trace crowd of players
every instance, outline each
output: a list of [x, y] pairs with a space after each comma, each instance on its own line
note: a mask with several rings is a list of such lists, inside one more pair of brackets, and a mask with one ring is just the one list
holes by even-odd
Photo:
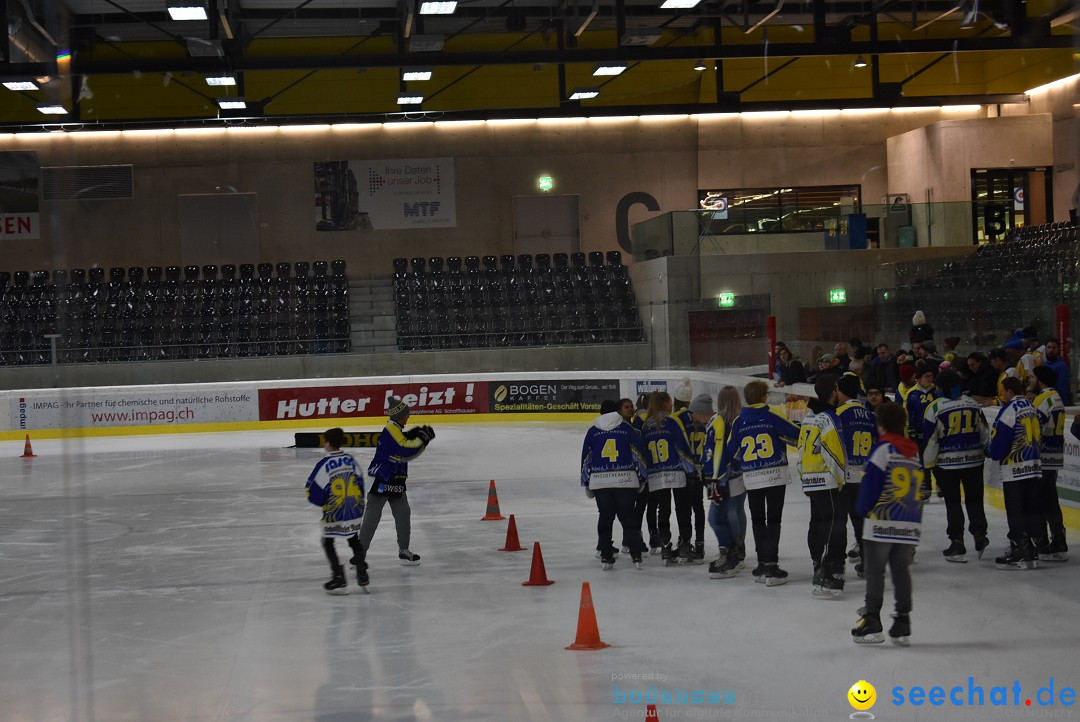
[[[1017, 333], [1024, 346], [970, 354], [965, 365], [938, 355], [930, 338], [918, 338], [898, 356], [879, 344], [873, 358], [846, 355], [841, 344], [834, 354], [820, 354], [806, 416], [797, 424], [767, 402], [769, 384], [754, 380], [741, 391], [729, 386], [719, 391], [715, 410], [710, 395], [691, 396], [689, 384], [632, 400], [605, 401], [583, 444], [581, 483], [599, 512], [597, 554], [606, 570], [614, 568], [618, 554], [611, 537], [616, 517], [623, 528], [622, 548], [639, 567], [647, 553], [659, 554], [667, 564], [703, 564], [705, 520], [715, 533], [720, 552], [709, 565], [710, 578], [727, 579], [746, 567], [746, 505], [749, 509], [757, 559], [751, 577], [769, 587], [786, 583], [789, 574], [779, 566], [778, 552], [784, 502], [789, 479], [787, 446], [796, 447], [798, 478], [812, 508], [807, 537], [813, 571], [812, 594], [829, 598], [843, 593], [847, 562], [867, 581], [866, 605], [852, 634], [856, 642], [884, 641], [880, 619], [886, 567], [890, 569], [896, 596], [892, 640], [905, 645], [910, 634], [911, 584], [908, 570], [921, 535], [922, 508], [936, 490], [946, 504], [948, 546], [942, 551], [947, 562], [966, 563], [965, 524], [979, 559], [990, 543], [983, 504], [984, 464], [1002, 484], [1010, 545], [994, 562], [1000, 570], [1036, 569], [1040, 561], [1067, 562], [1068, 549], [1056, 487], [1057, 472], [1063, 465], [1065, 413], [1055, 340], [1035, 344], [1032, 328]], [[673, 502], [678, 534], [674, 544], [669, 526]], [[993, 423], [988, 423], [982, 406], [998, 406]], [[855, 543], [846, 551], [849, 519]], [[790, 353], [780, 353], [781, 365], [791, 365]]]

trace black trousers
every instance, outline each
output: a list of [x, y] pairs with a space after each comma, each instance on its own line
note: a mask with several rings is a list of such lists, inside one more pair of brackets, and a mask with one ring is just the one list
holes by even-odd
[[688, 489], [693, 517], [694, 539], [695, 543], [704, 543], [704, 533], [707, 517], [704, 504], [704, 483], [700, 477], [695, 477], [691, 480], [688, 480]]
[[755, 550], [759, 564], [776, 564], [778, 560], [778, 552], [783, 510], [786, 493], [786, 484], [748, 490], [747, 494], [755, 543]]
[[623, 539], [631, 554], [636, 556], [644, 553], [646, 549], [640, 530], [640, 523], [635, 507], [639, 493], [637, 489], [596, 489], [593, 495], [598, 508], [599, 516], [597, 527], [598, 539], [598, 549], [614, 554], [615, 550], [612, 543], [612, 532], [614, 520], [617, 516], [623, 529]]
[[646, 510], [646, 523], [651, 537], [655, 535], [661, 546], [669, 544], [671, 540], [670, 520], [672, 503], [672, 489], [660, 489], [654, 491], [647, 489], [642, 493], [648, 495]]
[[852, 483], [848, 482], [841, 488], [841, 493], [843, 504], [843, 512], [850, 520], [855, 538], [861, 550], [862, 546], [863, 536], [864, 517], [860, 515], [856, 512], [856, 508], [860, 487], [859, 483]]
[[912, 609], [912, 585], [910, 569], [915, 550], [915, 545], [867, 540], [864, 544], [863, 556], [864, 572], [866, 579], [866, 608], [868, 613], [879, 614], [883, 604], [885, 568], [889, 567], [893, 583], [895, 600], [895, 609], [898, 614], [908, 614]]
[[1027, 536], [1034, 542], [1041, 538], [1046, 521], [1043, 514], [1043, 501], [1041, 491], [1043, 482], [1040, 478], [1027, 480], [1011, 481], [1002, 483], [1008, 526], [1009, 526], [1008, 537], [1013, 544], [1018, 544]]
[[[335, 537], [323, 537], [323, 547], [327, 558], [333, 571], [336, 572], [341, 568], [341, 564], [335, 548]], [[364, 548], [361, 544], [357, 535], [353, 535], [346, 538], [351, 549], [358, 566], [364, 563], [366, 557]]]
[[827, 573], [837, 574], [843, 572], [846, 555], [846, 506], [840, 488], [809, 492], [811, 515], [808, 533], [808, 548], [815, 567], [822, 566]]
[[[1057, 489], [1058, 469], [1049, 470], [1043, 469], [1042, 474], [1042, 481], [1040, 485], [1040, 497], [1042, 504], [1042, 512], [1045, 522], [1049, 527], [1049, 539], [1065, 539], [1065, 529]], [[1047, 539], [1045, 525], [1040, 525], [1039, 542]]]
[[[691, 542], [692, 527], [691, 523], [692, 509], [692, 489], [688, 478], [687, 485], [681, 488], [676, 488], [671, 490], [674, 501], [675, 515], [679, 532], [679, 539], [687, 544]], [[701, 495], [699, 490], [699, 499]]]
[[[983, 501], [984, 494], [983, 465], [974, 467], [958, 469], [938, 468], [935, 473], [939, 487], [943, 494], [946, 507], [947, 523], [947, 535], [950, 540], [962, 540], [964, 535], [964, 507], [967, 511], [968, 531], [976, 538], [986, 535], [988, 527]], [[961, 500], [961, 489], [963, 493], [963, 504]]]

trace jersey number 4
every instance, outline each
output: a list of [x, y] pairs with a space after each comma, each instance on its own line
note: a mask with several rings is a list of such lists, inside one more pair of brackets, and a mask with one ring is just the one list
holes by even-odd
[[607, 440], [602, 450], [601, 455], [610, 462], [613, 463], [617, 462], [619, 455], [616, 440], [612, 438]]

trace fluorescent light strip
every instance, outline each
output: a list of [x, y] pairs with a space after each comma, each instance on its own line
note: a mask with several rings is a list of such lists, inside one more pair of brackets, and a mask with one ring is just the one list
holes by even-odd
[[457, 4], [457, 0], [426, 0], [420, 4], [420, 15], [448, 15], [453, 14], [456, 9]]
[[399, 95], [396, 102], [400, 105], [414, 105], [421, 104], [425, 97], [418, 95]]
[[33, 91], [41, 89], [34, 81], [6, 81], [2, 84], [8, 89], [14, 91]]
[[599, 95], [599, 88], [575, 88], [569, 97], [569, 100], [583, 100], [595, 98]]
[[235, 86], [237, 83], [235, 76], [229, 75], [221, 75], [217, 76], [206, 76], [205, 81], [208, 86]]
[[1026, 92], [1027, 95], [1044, 92], [1052, 89], [1080, 79], [1080, 73], [1062, 78], [1028, 90]]
[[660, 9], [670, 10], [687, 9], [691, 9], [695, 7], [699, 4], [700, 0], [666, 0], [660, 5]]
[[409, 69], [403, 71], [402, 80], [407, 81], [426, 81], [431, 79], [432, 75], [432, 70]]
[[43, 104], [37, 106], [37, 110], [43, 114], [50, 115], [64, 115], [68, 113], [64, 106], [56, 104]]
[[201, 6], [172, 6], [167, 9], [171, 19], [175, 21], [198, 21], [207, 20], [208, 16], [205, 7]]
[[602, 64], [597, 65], [593, 73], [594, 76], [617, 76], [626, 71], [628, 66], [624, 64]]
[[247, 105], [244, 98], [236, 97], [227, 97], [216, 100], [221, 110], [229, 110], [246, 109]]

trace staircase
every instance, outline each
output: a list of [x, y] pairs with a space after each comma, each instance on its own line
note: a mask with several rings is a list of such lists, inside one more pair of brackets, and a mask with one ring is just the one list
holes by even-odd
[[395, 309], [393, 298], [393, 282], [391, 276], [356, 279], [350, 279], [349, 284], [350, 338], [353, 353], [391, 353], [398, 352]]

